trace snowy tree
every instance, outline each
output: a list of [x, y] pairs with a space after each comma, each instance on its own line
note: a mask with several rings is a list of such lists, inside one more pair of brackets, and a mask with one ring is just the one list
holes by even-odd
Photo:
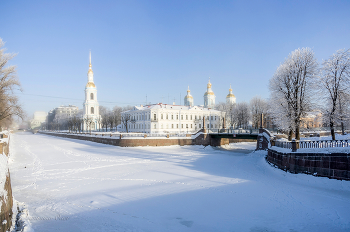
[[120, 123], [121, 125], [121, 112], [123, 111], [122, 107], [116, 106], [113, 109], [114, 118], [113, 116], [114, 121], [114, 124], [116, 128], [116, 132], [117, 131], [117, 127]]
[[252, 122], [252, 124], [255, 129], [259, 128], [260, 122], [260, 118], [261, 114], [266, 114], [267, 110], [267, 101], [258, 96], [254, 96], [250, 101], [250, 107]]
[[246, 129], [248, 127], [250, 119], [250, 114], [249, 107], [248, 103], [244, 102], [240, 103], [237, 103], [235, 108], [233, 110], [233, 118], [237, 126], [237, 127]]
[[0, 125], [4, 127], [4, 123], [15, 116], [23, 118], [24, 112], [20, 104], [17, 96], [15, 95], [14, 90], [20, 88], [21, 86], [17, 76], [17, 72], [16, 67], [12, 65], [8, 66], [8, 62], [15, 57], [15, 54], [5, 53], [6, 49], [4, 47], [3, 49], [4, 43], [0, 37]]
[[315, 81], [318, 70], [317, 69], [318, 65], [313, 52], [310, 48], [299, 48], [292, 52], [286, 59], [277, 69], [274, 75], [270, 80], [269, 86], [271, 93], [270, 101], [272, 102], [271, 107], [269, 107], [269, 113], [273, 120], [274, 124], [278, 125], [280, 129], [284, 129], [289, 131], [289, 139], [291, 139], [293, 130], [295, 134], [295, 139], [300, 140], [300, 128], [302, 119], [308, 111], [311, 111], [313, 90], [315, 86]]
[[122, 108], [122, 112], [125, 112], [121, 118], [121, 122], [125, 127], [127, 134], [128, 132], [130, 122], [132, 122], [132, 118], [130, 114], [129, 114], [126, 112], [130, 110], [134, 107], [131, 106], [127, 106]]
[[216, 104], [214, 108], [216, 110], [218, 110], [222, 112], [222, 114], [220, 120], [221, 120], [220, 125], [221, 123], [220, 127], [224, 127], [223, 123], [225, 122], [225, 127], [230, 126], [228, 125], [233, 126], [231, 122], [233, 121], [233, 110], [235, 106], [235, 104], [232, 104], [221, 102], [217, 104]]
[[[337, 121], [344, 119], [344, 109], [347, 98], [347, 92], [349, 91], [350, 83], [349, 77], [350, 73], [350, 50], [343, 50], [339, 50], [328, 59], [323, 62], [321, 71], [322, 70], [321, 74], [319, 78], [319, 89], [321, 94], [325, 97], [327, 106], [325, 108], [324, 117], [328, 120], [331, 132], [332, 138], [335, 141], [335, 132], [334, 127]], [[343, 126], [344, 126], [344, 122], [340, 122]]]
[[103, 106], [99, 106], [99, 111], [102, 119], [101, 120], [101, 127], [106, 129], [105, 130], [107, 133], [107, 129], [109, 124], [109, 119], [108, 117], [110, 112], [109, 109]]

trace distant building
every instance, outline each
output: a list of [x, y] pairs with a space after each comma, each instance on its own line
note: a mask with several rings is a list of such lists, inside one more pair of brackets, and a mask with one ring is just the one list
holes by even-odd
[[31, 129], [38, 128], [40, 128], [43, 122], [44, 123], [45, 123], [47, 115], [47, 113], [42, 111], [36, 111], [35, 113], [34, 111], [34, 116], [32, 121], [31, 119], [30, 126], [31, 124]]
[[194, 101], [192, 95], [191, 96], [189, 88], [188, 86], [187, 94], [184, 99], [184, 105], [187, 106], [192, 106], [194, 105]]
[[[77, 106], [71, 105], [67, 105], [69, 106], [60, 106], [50, 111], [49, 112], [47, 115], [47, 121], [46, 119], [47, 125], [47, 129], [52, 129], [50, 130], [57, 129], [55, 125], [61, 123], [59, 122], [65, 120], [72, 116], [76, 115], [78, 113], [79, 109]], [[65, 128], [60, 128], [63, 129]]]
[[[205, 117], [205, 128], [213, 130], [222, 129], [222, 112], [200, 106], [191, 106], [171, 105], [159, 103], [159, 104], [140, 106], [136, 106], [131, 110], [122, 112], [122, 118], [128, 118], [127, 125], [129, 132], [158, 133], [193, 133], [204, 127], [203, 122], [203, 117]], [[122, 124], [122, 130], [126, 132], [125, 120]]]
[[211, 86], [210, 80], [210, 78], [207, 85], [207, 90], [204, 95], [204, 107], [207, 108], [214, 108], [215, 104], [215, 95], [211, 88], [212, 84]]
[[84, 105], [83, 123], [83, 130], [92, 130], [92, 131], [100, 129], [101, 117], [99, 113], [99, 104], [97, 100], [97, 90], [93, 80], [93, 74], [91, 62], [91, 51], [90, 53], [90, 60], [88, 74], [88, 82], [85, 88], [85, 101], [83, 105]]
[[301, 128], [309, 129], [314, 128], [321, 127], [323, 126], [322, 119], [322, 113], [319, 111], [315, 111], [313, 112], [307, 112], [306, 116], [301, 119], [302, 121]]
[[232, 93], [232, 89], [230, 84], [229, 94], [226, 96], [226, 100], [227, 104], [232, 104], [230, 105], [236, 104], [236, 98], [234, 94]]

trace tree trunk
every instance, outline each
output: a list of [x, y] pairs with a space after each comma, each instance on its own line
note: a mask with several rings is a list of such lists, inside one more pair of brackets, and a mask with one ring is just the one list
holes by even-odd
[[331, 131], [332, 140], [335, 140], [335, 134], [334, 125], [331, 119], [330, 123], [330, 127]]
[[345, 135], [344, 123], [342, 121], [341, 124], [342, 135]]
[[288, 140], [291, 141], [292, 139], [293, 132], [290, 128], [288, 135]]
[[298, 126], [300, 125], [296, 126], [295, 132], [296, 130], [295, 134], [295, 138], [296, 140], [300, 140], [300, 126]]

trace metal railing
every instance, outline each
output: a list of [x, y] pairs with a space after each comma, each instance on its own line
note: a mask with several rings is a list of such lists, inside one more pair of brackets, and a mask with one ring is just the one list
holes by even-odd
[[257, 129], [208, 129], [208, 133], [209, 133], [226, 134], [224, 133], [228, 134], [258, 134], [259, 132], [259, 130]]
[[350, 147], [350, 143], [349, 140], [316, 140], [314, 141], [276, 141], [274, 142], [274, 146], [282, 148], [291, 149], [293, 149], [293, 143], [295, 143], [295, 145], [296, 149], [305, 148], [326, 148], [345, 147]]
[[275, 146], [277, 147], [289, 149], [292, 149], [292, 142], [282, 141], [275, 141]]

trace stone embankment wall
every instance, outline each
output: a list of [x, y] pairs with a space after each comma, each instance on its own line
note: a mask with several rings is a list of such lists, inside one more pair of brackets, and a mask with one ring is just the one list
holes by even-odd
[[162, 146], [181, 145], [179, 146], [190, 145], [219, 146], [229, 144], [229, 139], [221, 138], [222, 139], [211, 138], [209, 134], [202, 133], [198, 135], [195, 139], [188, 138], [160, 138], [162, 139], [156, 138], [141, 138], [123, 139], [112, 137], [99, 137], [73, 134], [53, 133], [39, 132], [39, 133], [51, 135], [65, 138], [69, 138], [82, 140], [89, 141], [117, 146], [125, 147], [146, 146]]
[[327, 177], [331, 179], [350, 180], [350, 154], [342, 153], [335, 153], [331, 154], [327, 153], [295, 153], [297, 152], [283, 153], [279, 152], [269, 149], [266, 159], [268, 162], [283, 170], [293, 173], [302, 173], [311, 174], [317, 176]]
[[[12, 221], [13, 211], [12, 213], [13, 201], [11, 183], [10, 174], [9, 170], [7, 166], [7, 161], [9, 153], [9, 144], [4, 142], [1, 143], [0, 144], [0, 153], [2, 150], [2, 154], [0, 154], [0, 156], [4, 156], [6, 157], [1, 157], [3, 162], [2, 164], [6, 163], [5, 164], [6, 168], [5, 170], [0, 170], [0, 176], [7, 177], [5, 178], [0, 178], [3, 180], [5, 179], [5, 183], [0, 183], [0, 203], [1, 207], [0, 216], [0, 231], [9, 231], [12, 225]], [[5, 134], [4, 137], [8, 137]], [[3, 167], [3, 165], [0, 166]]]

